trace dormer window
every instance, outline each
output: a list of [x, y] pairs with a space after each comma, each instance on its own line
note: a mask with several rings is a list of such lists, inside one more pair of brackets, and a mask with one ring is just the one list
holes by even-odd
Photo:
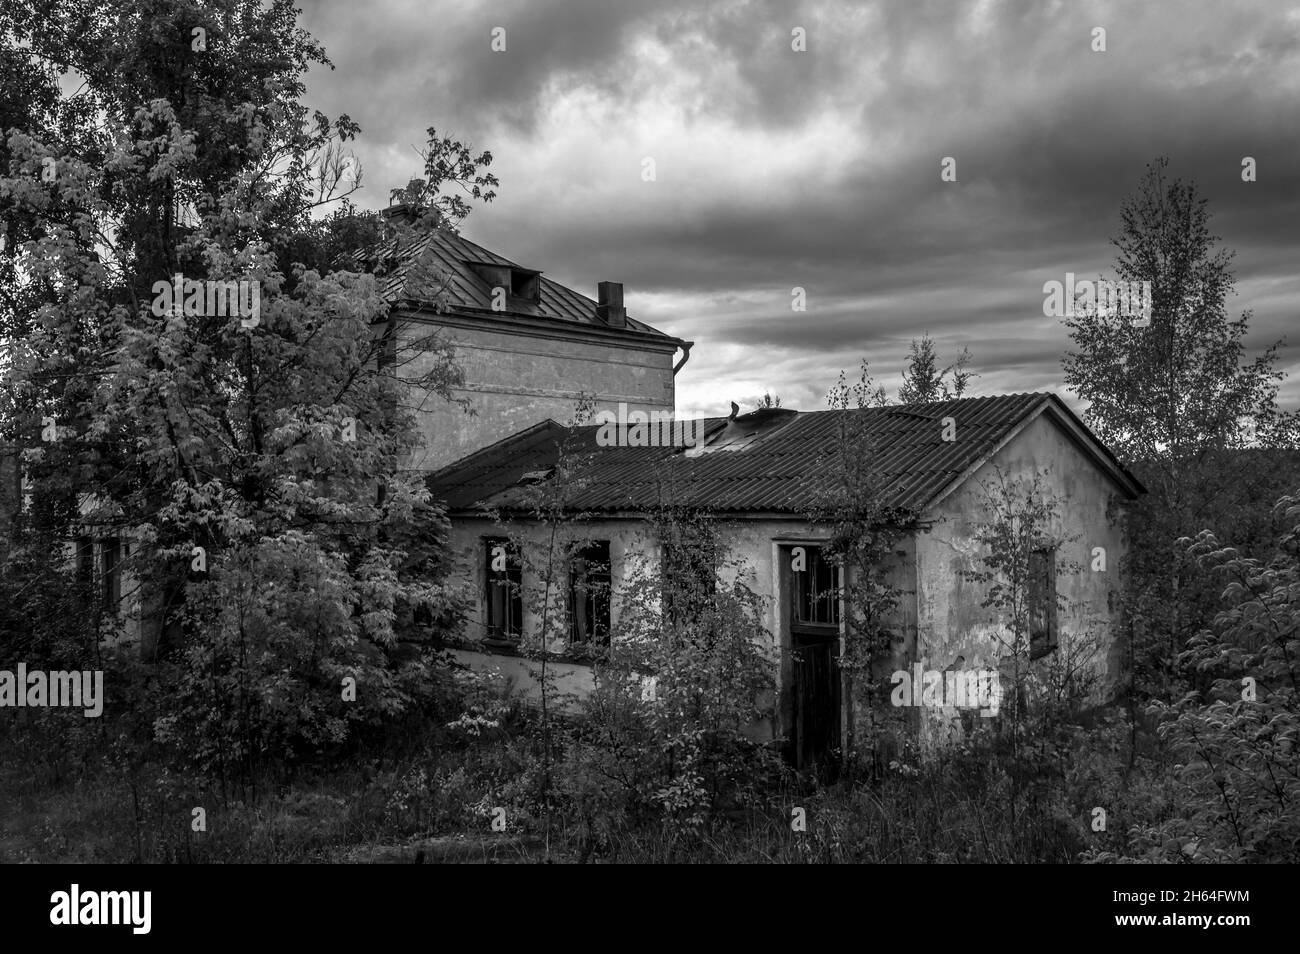
[[503, 288], [510, 299], [518, 302], [536, 304], [540, 303], [540, 271], [526, 269], [506, 263], [476, 262], [470, 261], [465, 263], [492, 288]]
[[511, 296], [526, 301], [536, 303], [540, 302], [540, 272], [515, 268], [511, 268]]

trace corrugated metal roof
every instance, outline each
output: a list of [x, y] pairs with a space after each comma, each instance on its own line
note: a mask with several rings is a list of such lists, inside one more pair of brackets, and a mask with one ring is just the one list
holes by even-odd
[[[848, 425], [874, 448], [874, 473], [881, 482], [887, 507], [920, 511], [953, 482], [986, 459], [1019, 424], [1051, 405], [1090, 437], [1087, 431], [1057, 396], [1046, 392], [961, 399], [929, 404], [855, 410], [743, 415], [732, 427], [748, 426], [761, 433], [743, 449], [707, 451], [726, 437], [727, 418], [707, 420], [703, 454], [688, 453], [681, 447], [602, 447], [597, 444], [598, 426], [568, 429], [552, 421], [541, 423], [454, 463], [428, 477], [431, 490], [454, 510], [527, 508], [531, 492], [519, 482], [522, 475], [554, 466], [562, 440], [575, 464], [568, 501], [573, 510], [611, 511], [642, 510], [666, 501], [711, 512], [768, 512], [807, 513], [832, 486], [840, 426]], [[1140, 492], [1140, 487], [1093, 437], [1098, 458]], [[955, 420], [954, 440], [944, 441], [942, 420], [948, 416]]]
[[[408, 287], [411, 265], [426, 254], [431, 264], [441, 272], [446, 283], [443, 293], [452, 311], [458, 308], [491, 311], [492, 286], [468, 264], [479, 262], [518, 268], [525, 268], [457, 234], [438, 229], [399, 249], [391, 242], [376, 249], [377, 256], [388, 257], [385, 273], [380, 278], [381, 295], [392, 303], [402, 300], [423, 301], [421, 290]], [[610, 328], [596, 316], [597, 301], [541, 275], [539, 301], [535, 303], [510, 298], [505, 314], [547, 318], [604, 328]], [[665, 337], [671, 337], [649, 325], [629, 317], [626, 330]]]

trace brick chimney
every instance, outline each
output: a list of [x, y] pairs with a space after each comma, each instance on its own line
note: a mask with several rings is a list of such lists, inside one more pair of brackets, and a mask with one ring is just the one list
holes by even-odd
[[601, 281], [598, 285], [598, 302], [596, 312], [599, 319], [611, 327], [620, 328], [626, 328], [626, 310], [623, 305], [623, 285], [619, 282]]

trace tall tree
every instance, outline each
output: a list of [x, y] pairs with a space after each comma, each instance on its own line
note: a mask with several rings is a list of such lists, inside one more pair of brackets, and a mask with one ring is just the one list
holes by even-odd
[[826, 396], [827, 408], [836, 412], [834, 433], [819, 454], [818, 471], [823, 477], [813, 492], [807, 515], [810, 524], [826, 531], [825, 555], [838, 567], [839, 582], [836, 597], [846, 609], [844, 651], [837, 664], [844, 674], [850, 714], [848, 738], [843, 740], [845, 755], [851, 760], [879, 761], [888, 753], [895, 727], [889, 709], [882, 703], [889, 698], [889, 674], [895, 667], [893, 662], [906, 638], [898, 608], [906, 593], [898, 553], [899, 543], [916, 529], [916, 513], [892, 506], [897, 480], [879, 469], [881, 434], [871, 426], [870, 409], [888, 406], [884, 387], [874, 383], [867, 359], [862, 358], [858, 381], [850, 386], [843, 371]]
[[1063, 360], [1067, 383], [1089, 404], [1085, 418], [1097, 434], [1126, 461], [1159, 462], [1163, 480], [1173, 493], [1185, 466], [1215, 447], [1243, 446], [1253, 438], [1266, 447], [1292, 444], [1296, 436], [1296, 416], [1282, 413], [1276, 403], [1278, 384], [1285, 374], [1277, 369], [1279, 341], [1248, 362], [1245, 343], [1251, 312], [1230, 320], [1226, 304], [1235, 287], [1230, 265], [1234, 253], [1216, 247], [1219, 237], [1211, 233], [1209, 208], [1194, 183], [1166, 179], [1168, 160], [1161, 158], [1149, 166], [1138, 189], [1124, 200], [1120, 210], [1121, 228], [1111, 241], [1118, 251], [1114, 266], [1120, 281], [1151, 284], [1149, 327], [1114, 309], [1076, 306], [1075, 314], [1065, 319], [1074, 348]]
[[1088, 404], [1085, 421], [1146, 484], [1150, 493], [1132, 511], [1128, 606], [1139, 692], [1177, 692], [1174, 659], [1189, 637], [1208, 626], [1215, 609], [1214, 591], [1196, 564], [1171, 544], [1182, 535], [1213, 528], [1241, 546], [1269, 539], [1268, 511], [1277, 483], [1264, 470], [1288, 464], [1285, 455], [1266, 453], [1296, 446], [1297, 418], [1277, 406], [1279, 341], [1248, 361], [1245, 343], [1251, 312], [1231, 320], [1226, 306], [1234, 287], [1230, 252], [1218, 248], [1207, 203], [1193, 183], [1167, 179], [1167, 159], [1150, 164], [1139, 186], [1121, 205], [1115, 267], [1119, 281], [1150, 283], [1149, 326], [1127, 314], [1082, 302], [1066, 320], [1073, 347], [1063, 358], [1066, 382]]
[[[260, 756], [338, 744], [356, 722], [379, 722], [429, 696], [436, 658], [418, 636], [454, 612], [454, 599], [441, 583], [439, 543], [446, 522], [418, 478], [403, 469], [418, 438], [404, 379], [390, 372], [389, 310], [373, 274], [285, 263], [285, 251], [314, 231], [312, 214], [339, 195], [330, 168], [358, 129], [345, 115], [334, 121], [301, 105], [302, 75], [310, 63], [329, 63], [285, 0], [137, 0], [126, 5], [76, 0], [60, 5], [21, 1], [0, 13], [0, 35], [23, 37], [30, 85], [46, 89], [63, 72], [81, 80], [73, 93], [6, 132], [9, 167], [0, 179], [0, 212], [22, 232], [7, 293], [35, 307], [7, 314], [3, 427], [23, 445], [37, 512], [45, 500], [63, 501], [59, 517], [28, 545], [53, 549], [80, 532], [124, 539], [146, 646], [171, 657], [175, 682], [156, 729], [203, 770], [247, 784]], [[449, 175], [479, 176], [474, 157], [449, 139], [429, 145], [437, 160], [422, 193], [436, 195], [447, 154], [459, 157]], [[89, 112], [98, 119], [88, 135], [73, 120]], [[449, 371], [426, 384], [445, 393]]]

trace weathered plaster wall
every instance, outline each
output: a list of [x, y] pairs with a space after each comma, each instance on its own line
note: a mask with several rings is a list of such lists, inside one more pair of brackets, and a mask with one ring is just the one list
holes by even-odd
[[[486, 518], [471, 517], [453, 521], [451, 544], [455, 554], [450, 582], [462, 586], [468, 597], [468, 613], [463, 634], [468, 640], [478, 640], [486, 636], [485, 613], [486, 559], [483, 540], [488, 537], [512, 537], [525, 541], [525, 563], [522, 574], [523, 608], [523, 625], [526, 635], [540, 635], [546, 596], [545, 575], [546, 554], [549, 543], [549, 528], [533, 525], [500, 525]], [[639, 560], [657, 562], [653, 540], [638, 522], [627, 520], [597, 520], [563, 527], [557, 533], [551, 599], [563, 601], [566, 597], [567, 577], [561, 553], [565, 543], [582, 538], [610, 541], [611, 583], [611, 625], [616, 628], [623, 603], [620, 597]], [[553, 634], [549, 646], [552, 652], [564, 650], [564, 634]]]
[[[673, 351], [623, 346], [600, 340], [582, 340], [580, 336], [557, 338], [495, 328], [471, 328], [449, 325], [442, 331], [456, 347], [455, 361], [465, 374], [465, 384], [453, 392], [456, 398], [468, 400], [473, 415], [436, 395], [420, 395], [419, 426], [424, 445], [412, 462], [413, 469], [433, 470], [549, 418], [562, 423], [571, 418], [582, 391], [596, 395], [596, 410], [617, 411], [620, 402], [633, 411], [674, 411]], [[416, 353], [401, 371], [408, 378], [427, 372], [432, 362], [428, 356]], [[414, 323], [404, 331], [405, 338], [427, 335], [434, 329], [430, 324]]]
[[[777, 687], [790, 684], [790, 636], [783, 624], [785, 612], [781, 566], [777, 558], [782, 542], [815, 542], [819, 536], [797, 521], [765, 520], [738, 520], [720, 525], [720, 540], [737, 562], [725, 561], [719, 572], [719, 588], [728, 588], [738, 580], [764, 600], [765, 646], [776, 658], [778, 677], [770, 697], [759, 702], [773, 708], [773, 717], [753, 726], [750, 735], [771, 740], [789, 720], [788, 699], [781, 698]], [[484, 637], [486, 565], [484, 537], [515, 536], [527, 541], [527, 549], [542, 566], [550, 535], [546, 528], [523, 526], [509, 532], [486, 518], [462, 518], [454, 521], [451, 543], [454, 550], [455, 582], [464, 588], [469, 610], [463, 635], [472, 641]], [[624, 519], [600, 519], [564, 529], [556, 543], [582, 538], [610, 540], [612, 586], [611, 621], [616, 636], [624, 604], [623, 593], [638, 572], [658, 572], [659, 542], [642, 522]], [[496, 666], [528, 700], [537, 700], [538, 688], [525, 675], [536, 663], [514, 657], [465, 650], [460, 656], [477, 667]], [[546, 586], [540, 566], [530, 570], [526, 561], [522, 579], [525, 633], [540, 633], [541, 615], [536, 608], [542, 604]], [[590, 692], [600, 674], [587, 663], [554, 663], [564, 689], [582, 696]], [[568, 579], [560, 571], [555, 584], [562, 600]], [[549, 643], [553, 652], [565, 649], [563, 637]], [[783, 701], [782, 711], [775, 711], [778, 698]]]
[[[1085, 653], [1090, 638], [1101, 644], [1093, 663], [1104, 694], [1115, 686], [1121, 662], [1112, 627], [1117, 623], [1118, 567], [1125, 543], [1120, 525], [1106, 513], [1117, 488], [1057, 425], [1042, 415], [989, 461], [969, 480], [926, 515], [933, 519], [932, 532], [919, 534], [916, 544], [918, 641], [914, 660], [926, 669], [943, 670], [963, 656], [962, 669], [997, 669], [1001, 652], [993, 634], [998, 629], [992, 611], [980, 605], [985, 596], [982, 584], [963, 579], [961, 571], [979, 569], [980, 545], [975, 538], [977, 523], [988, 512], [981, 483], [994, 481], [998, 467], [1011, 478], [1032, 479], [1035, 470], [1044, 472], [1043, 486], [1061, 501], [1061, 518], [1053, 533], [1074, 539], [1058, 552], [1057, 590], [1068, 606], [1058, 614], [1059, 648], [1033, 665], [1039, 669], [1057, 656]], [[922, 709], [922, 742], [935, 743], [949, 737], [960, 723], [956, 709]], [[1106, 571], [1093, 571], [1093, 547], [1105, 548]], [[1078, 572], [1066, 572], [1058, 566], [1066, 561], [1079, 564]]]
[[[540, 688], [541, 662], [536, 660], [468, 650], [456, 649], [451, 653], [460, 662], [478, 671], [495, 674], [512, 694], [517, 694], [531, 704], [540, 704]], [[551, 684], [552, 700], [561, 700], [555, 708], [562, 709], [569, 708], [569, 698], [584, 698], [591, 693], [595, 685], [595, 673], [591, 665], [558, 661], [548, 661], [546, 667]]]

